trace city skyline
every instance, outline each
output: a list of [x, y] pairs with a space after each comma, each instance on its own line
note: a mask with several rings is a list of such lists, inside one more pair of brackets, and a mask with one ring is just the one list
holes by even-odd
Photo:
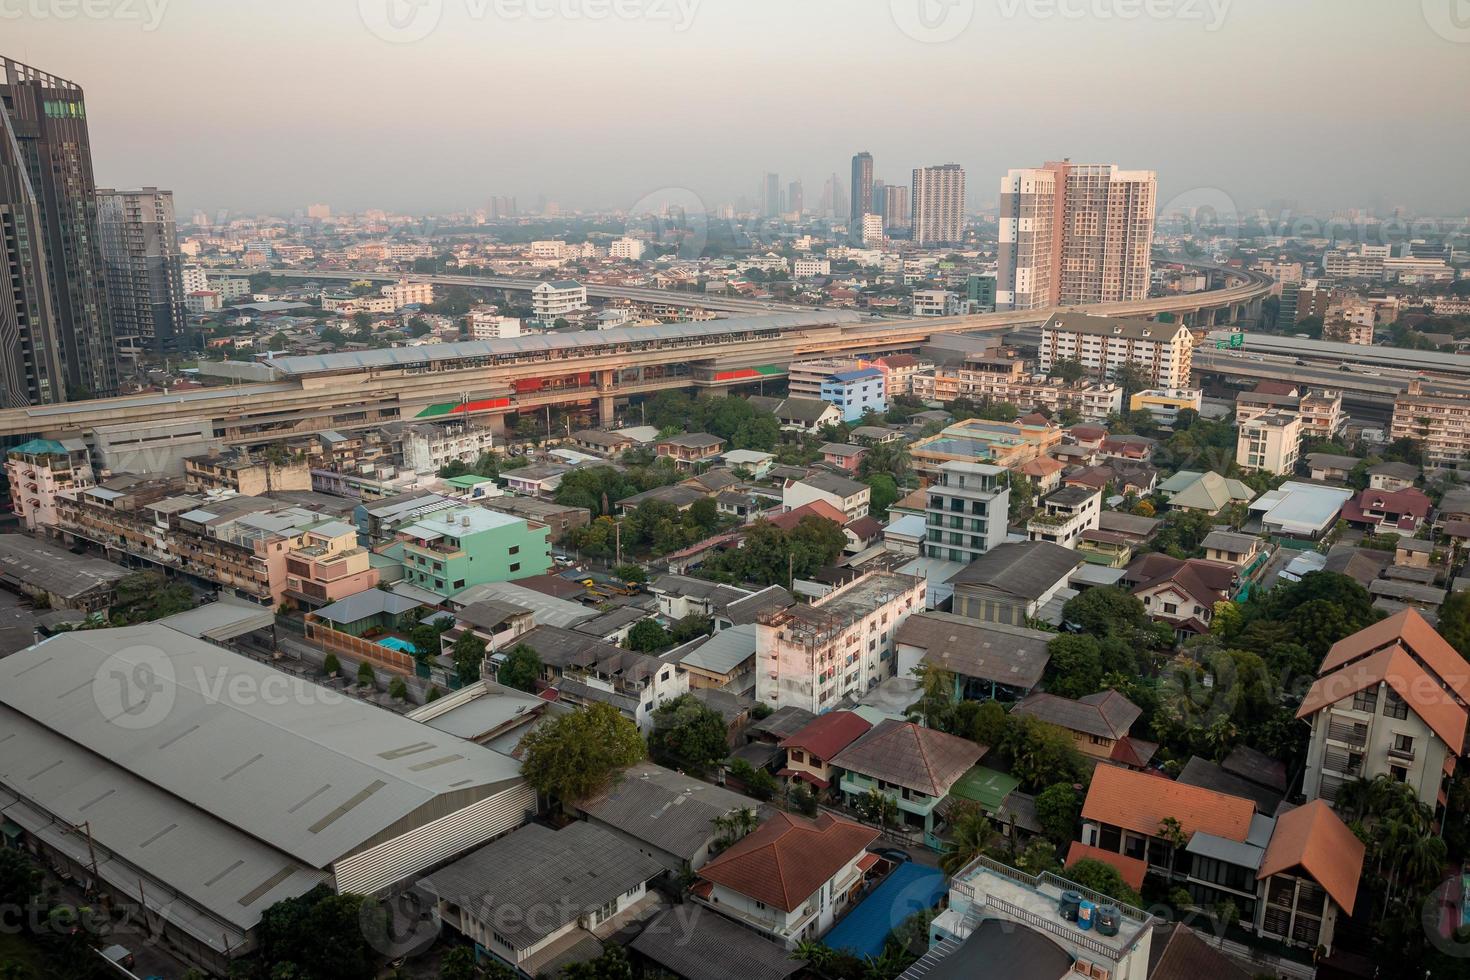
[[[711, 208], [749, 194], [750, 175], [772, 170], [815, 187], [864, 147], [879, 161], [874, 174], [894, 180], [931, 160], [955, 160], [970, 174], [969, 209], [994, 206], [993, 177], [1026, 159], [1145, 159], [1160, 175], [1159, 206], [1211, 190], [1243, 210], [1289, 199], [1301, 210], [1405, 207], [1412, 213], [1461, 214], [1470, 200], [1451, 177], [1470, 136], [1442, 123], [1433, 106], [1470, 99], [1463, 47], [1437, 33], [1417, 5], [1299, 5], [1287, 11], [1236, 0], [1216, 27], [1191, 19], [1044, 18], [1028, 4], [976, 5], [964, 30], [943, 44], [915, 40], [886, 8], [848, 11], [826, 2], [779, 9], [782, 32], [752, 33], [766, 20], [757, 9], [705, 0], [685, 26], [649, 16], [643, 20], [496, 19], [493, 8], [444, 3], [437, 29], [413, 43], [385, 42], [360, 20], [358, 5], [306, 10], [274, 4], [257, 15], [215, 14], [182, 2], [167, 5], [153, 30], [141, 21], [34, 18], [10, 21], [14, 57], [80, 83], [89, 94], [98, 183], [118, 187], [157, 186], [174, 189], [181, 211], [288, 212], [318, 200], [344, 212], [376, 207], [415, 214], [473, 210], [492, 194], [548, 195], [570, 209], [624, 209], [661, 188], [685, 188]], [[758, 52], [760, 64], [792, 59], [819, 37], [831, 58], [824, 85], [886, 123], [858, 133], [851, 113], [809, 114], [790, 111], [791, 86], [781, 71], [757, 71], [725, 49]], [[1444, 98], [1404, 102], [1373, 72], [1343, 73], [1341, 65], [1379, 63], [1394, 56], [1413, 56], [1417, 82]], [[1013, 74], [1031, 72], [1043, 56], [1049, 69], [1038, 81], [1044, 114], [1006, 95]], [[553, 33], [578, 68], [548, 76], [528, 56]], [[702, 90], [708, 84], [743, 93], [741, 113], [708, 113]], [[519, 72], [543, 99], [509, 100], [495, 92]], [[1120, 44], [1170, 52], [1165, 60], [1114, 58]], [[616, 149], [591, 176], [581, 162], [588, 144]], [[932, 94], [916, 103], [910, 85], [891, 85], [894, 72], [911, 72]], [[424, 99], [421, 93], [449, 88], [485, 94], [468, 100]], [[1332, 144], [1355, 147], [1324, 168], [1319, 148]], [[659, 50], [657, 78], [637, 62], [643, 50]], [[384, 139], [433, 152], [382, 154]], [[168, 73], [137, 73], [137, 59], [174, 66]], [[1282, 71], [1230, 73], [1248, 63], [1275, 63]], [[1374, 118], [1375, 140], [1356, 139], [1364, 118]], [[857, 70], [874, 57], [890, 66], [882, 75]], [[959, 127], [937, 124], [959, 113], [979, 124]], [[644, 136], [661, 131], [680, 134], [674, 146]], [[275, 51], [270, 72], [257, 71], [262, 50]], [[992, 33], [1008, 39], [999, 49], [982, 41]], [[1407, 157], [1393, 148], [1407, 141], [1419, 148]], [[1296, 42], [1309, 29], [1314, 45]]]

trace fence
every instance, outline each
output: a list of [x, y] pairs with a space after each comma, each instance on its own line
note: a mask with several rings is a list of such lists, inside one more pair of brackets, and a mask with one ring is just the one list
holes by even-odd
[[309, 617], [305, 624], [305, 637], [321, 649], [345, 655], [354, 660], [364, 660], [406, 676], [416, 676], [418, 665], [414, 658], [406, 652], [391, 649], [371, 640], [365, 640], [327, 627]]

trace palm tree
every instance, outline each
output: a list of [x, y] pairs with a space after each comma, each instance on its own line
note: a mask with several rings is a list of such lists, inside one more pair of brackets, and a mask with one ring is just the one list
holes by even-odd
[[940, 867], [948, 875], [952, 876], [967, 866], [978, 856], [992, 846], [997, 835], [994, 827], [977, 805], [966, 804], [951, 815], [950, 849], [941, 856]]
[[805, 961], [811, 970], [819, 974], [830, 964], [834, 956], [834, 951], [819, 941], [803, 940], [796, 945], [789, 958]]

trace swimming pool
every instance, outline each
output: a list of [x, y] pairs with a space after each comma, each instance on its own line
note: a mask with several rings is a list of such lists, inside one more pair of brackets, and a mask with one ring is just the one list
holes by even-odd
[[411, 655], [413, 655], [417, 648], [412, 642], [395, 637], [390, 636], [377, 641], [379, 645], [386, 647], [393, 650]]

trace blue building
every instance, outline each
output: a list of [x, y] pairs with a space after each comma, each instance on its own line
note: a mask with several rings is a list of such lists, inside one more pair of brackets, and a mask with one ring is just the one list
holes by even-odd
[[840, 409], [844, 421], [858, 421], [868, 409], [881, 413], [887, 410], [884, 374], [880, 369], [870, 368], [834, 373], [821, 383], [820, 397]]

